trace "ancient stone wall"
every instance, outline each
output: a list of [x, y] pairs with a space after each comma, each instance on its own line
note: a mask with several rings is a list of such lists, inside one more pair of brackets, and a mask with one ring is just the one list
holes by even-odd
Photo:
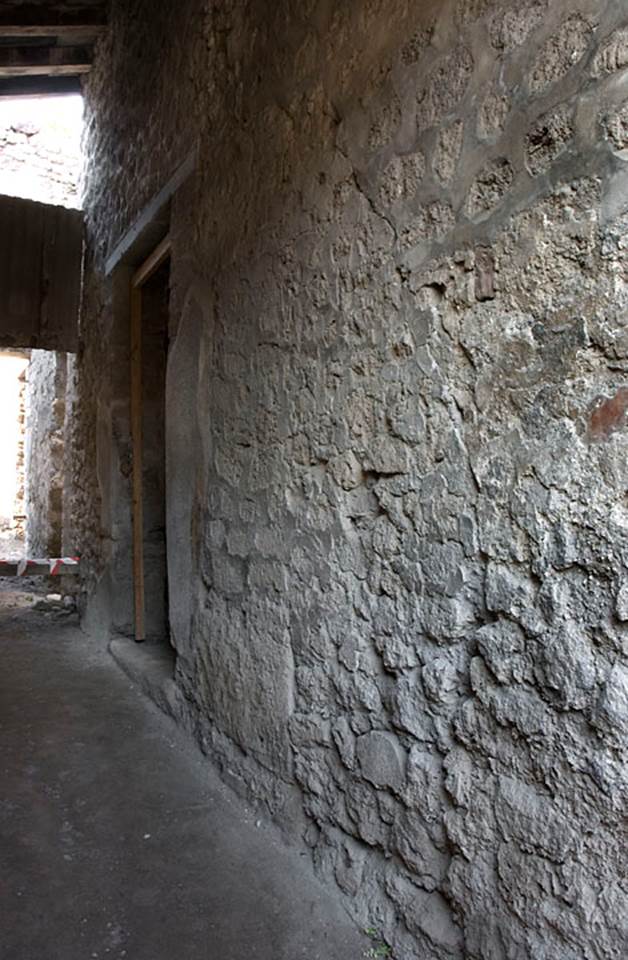
[[24, 543], [23, 463], [25, 371], [28, 361], [27, 351], [0, 351], [0, 451], [0, 554], [5, 559], [21, 557]]
[[25, 475], [26, 555], [31, 558], [60, 556], [62, 548], [64, 479], [64, 441], [67, 375], [67, 355], [59, 352], [32, 350], [27, 373]]
[[26, 420], [26, 368], [20, 375], [19, 379], [20, 383], [19, 400], [18, 425], [19, 436], [16, 463], [16, 493], [14, 507], [14, 525], [17, 538], [21, 541], [25, 542], [26, 518], [25, 488], [26, 484], [25, 471], [25, 442]]
[[[260, 801], [312, 855], [321, 876], [338, 883], [356, 917], [381, 933], [397, 958], [617, 960], [626, 954], [628, 903], [621, 872], [625, 851], [628, 596], [626, 246], [628, 219], [628, 20], [621, 0], [464, 0], [419, 4], [398, 0], [248, 4], [189, 1], [176, 7], [113, 0], [112, 29], [89, 83], [87, 213], [91, 253], [76, 385], [84, 412], [72, 439], [81, 493], [75, 504], [92, 583], [115, 564], [117, 538], [107, 505], [111, 483], [128, 492], [129, 449], [113, 365], [103, 357], [114, 322], [115, 295], [101, 279], [104, 257], [198, 139], [199, 171], [175, 199], [172, 212], [171, 331], [166, 410], [167, 512], [172, 639], [177, 651], [177, 711], [230, 783]], [[100, 554], [88, 537], [101, 531]]]

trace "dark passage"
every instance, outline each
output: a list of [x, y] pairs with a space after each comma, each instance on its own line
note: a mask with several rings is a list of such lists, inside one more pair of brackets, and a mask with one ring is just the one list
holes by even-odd
[[165, 389], [168, 342], [169, 298], [169, 260], [142, 286], [142, 458], [145, 600], [145, 622], [147, 639], [166, 640], [169, 634], [167, 604], [167, 568], [165, 526]]

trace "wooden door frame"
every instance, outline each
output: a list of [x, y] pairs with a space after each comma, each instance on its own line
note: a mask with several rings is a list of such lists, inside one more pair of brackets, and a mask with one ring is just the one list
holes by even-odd
[[168, 234], [132, 275], [130, 295], [130, 339], [132, 464], [133, 575], [134, 595], [134, 625], [136, 643], [145, 640], [145, 588], [144, 565], [143, 498], [142, 364], [142, 287], [171, 255], [171, 240]]

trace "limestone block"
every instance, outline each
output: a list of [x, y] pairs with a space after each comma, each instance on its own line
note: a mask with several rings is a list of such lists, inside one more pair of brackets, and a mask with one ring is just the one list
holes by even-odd
[[449, 183], [455, 175], [462, 148], [463, 124], [461, 120], [457, 120], [449, 126], [442, 129], [439, 133], [434, 159], [434, 169], [437, 176], [444, 184]]
[[422, 939], [426, 937], [432, 948], [441, 949], [455, 956], [462, 943], [462, 933], [453, 920], [444, 898], [437, 892], [427, 893], [416, 888], [411, 882], [400, 876], [391, 876], [387, 883], [387, 891], [389, 896], [399, 907], [410, 932]]
[[591, 27], [587, 20], [577, 13], [566, 18], [556, 33], [551, 36], [541, 49], [532, 70], [530, 81], [530, 88], [533, 93], [538, 93], [567, 74], [583, 56], [589, 45], [593, 36]]
[[357, 756], [363, 776], [376, 787], [389, 787], [395, 791], [401, 790], [405, 776], [405, 754], [398, 740], [394, 735], [384, 731], [374, 731], [357, 738]]
[[500, 202], [511, 186], [514, 179], [514, 172], [511, 164], [507, 158], [499, 158], [485, 165], [474, 181], [468, 195], [465, 208], [467, 215], [471, 218], [480, 220], [486, 218]]
[[598, 77], [618, 71], [628, 66], [628, 29], [624, 28], [616, 31], [602, 44], [593, 61], [592, 68], [592, 76]]
[[573, 136], [573, 127], [568, 108], [563, 106], [541, 117], [534, 125], [528, 134], [526, 140], [526, 160], [529, 171], [533, 175], [537, 175], [546, 171], [556, 158], [561, 155], [568, 146]]
[[417, 110], [416, 119], [419, 130], [424, 130], [438, 122], [458, 104], [468, 86], [473, 68], [473, 60], [471, 52], [464, 44], [460, 44], [444, 57], [433, 71], [425, 84], [419, 91], [417, 99]]
[[606, 680], [594, 713], [594, 723], [598, 726], [609, 731], [615, 739], [622, 740], [628, 730], [628, 670], [623, 664], [617, 663], [612, 668]]

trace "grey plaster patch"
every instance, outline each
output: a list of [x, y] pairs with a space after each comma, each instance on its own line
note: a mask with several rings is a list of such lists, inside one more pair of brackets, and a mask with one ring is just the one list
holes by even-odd
[[478, 112], [477, 123], [477, 134], [482, 139], [496, 138], [502, 132], [510, 109], [509, 97], [492, 90], [483, 100]]
[[207, 313], [191, 295], [182, 313], [176, 338], [170, 348], [166, 376], [166, 406], [168, 413], [166, 428], [166, 490], [167, 504], [166, 515], [167, 529], [166, 534], [169, 580], [169, 618], [173, 642], [178, 651], [185, 655], [190, 648], [190, 633], [195, 589], [193, 572], [197, 562], [198, 548], [194, 541], [198, 531], [198, 515], [195, 507], [202, 470], [200, 428], [196, 413], [200, 387], [200, 350]]
[[363, 776], [376, 787], [389, 787], [397, 792], [403, 784], [405, 759], [403, 750], [397, 740], [392, 734], [381, 731], [374, 731], [357, 738], [357, 756]]

